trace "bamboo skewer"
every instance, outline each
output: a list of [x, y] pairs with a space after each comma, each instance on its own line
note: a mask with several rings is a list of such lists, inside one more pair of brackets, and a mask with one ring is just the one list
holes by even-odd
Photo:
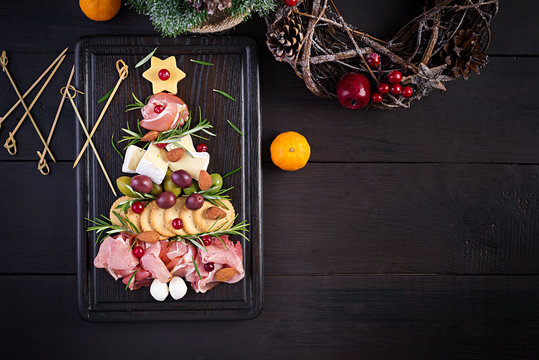
[[[22, 96], [23, 99], [27, 96], [42, 79], [53, 67], [60, 59], [65, 54], [68, 49], [69, 48], [65, 48], [51, 64], [43, 72], [27, 90]], [[0, 129], [1, 127], [3, 122], [17, 107], [20, 103], [21, 101], [20, 99], [15, 102], [15, 103], [7, 112], [3, 117], [0, 117]]]
[[[77, 118], [87, 138], [89, 143], [93, 150], [97, 160], [101, 168], [112, 191], [115, 196], [117, 196], [117, 194], [112, 183], [104, 165], [94, 144], [90, 137], [90, 135], [79, 112], [73, 99], [79, 91], [74, 88], [72, 84], [68, 86], [61, 89], [62, 96], [63, 95], [69, 99], [75, 112]], [[75, 92], [72, 95], [69, 91], [71, 90]]]
[[[50, 144], [52, 137], [58, 121], [59, 116], [61, 112], [67, 95], [63, 92], [61, 100], [50, 130], [47, 140], [47, 144]], [[38, 163], [38, 169], [43, 175], [47, 175], [51, 172], [45, 157], [46, 153], [44, 148], [42, 152], [37, 151], [38, 156], [40, 157]], [[66, 88], [70, 86], [72, 79], [74, 74], [75, 66], [73, 66], [66, 85]]]
[[[115, 94], [121, 83], [128, 75], [128, 67], [123, 60], [118, 60], [116, 63], [116, 68], [119, 74], [119, 78], [108, 99], [105, 105], [102, 110], [100, 115], [93, 128], [87, 140], [80, 151], [80, 152], [74, 163], [73, 168], [75, 168], [80, 160], [86, 149], [88, 144], [91, 140], [92, 137], [96, 131], [110, 104]], [[123, 66], [120, 69], [120, 64]]]
[[[32, 116], [28, 107], [24, 101], [21, 94], [16, 85], [7, 68], [8, 60], [5, 50], [3, 50], [0, 59], [0, 64], [7, 75], [25, 110], [26, 111], [25, 116], [28, 115], [35, 129], [51, 158], [55, 162], [56, 162], [55, 158], [47, 144], [40, 130]], [[13, 156], [16, 152], [16, 146], [15, 148], [15, 152], [11, 154], [10, 147], [6, 147], [6, 146], [11, 139], [15, 145], [15, 141], [11, 132], [7, 142], [5, 146], [8, 150], [8, 152]], [[61, 60], [56, 67], [56, 69], [60, 63], [61, 65]], [[48, 81], [51, 77], [50, 75]], [[48, 82], [44, 85], [48, 84]]]

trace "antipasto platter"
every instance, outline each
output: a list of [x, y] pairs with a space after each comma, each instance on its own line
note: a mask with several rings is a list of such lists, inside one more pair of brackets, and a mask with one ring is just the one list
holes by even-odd
[[126, 320], [243, 319], [255, 317], [262, 308], [261, 162], [260, 147], [261, 132], [258, 83], [258, 70], [254, 44], [251, 39], [235, 37], [162, 39], [157, 37], [87, 37], [77, 43], [75, 87], [69, 96], [74, 97], [86, 128], [77, 127], [77, 153], [81, 153], [77, 170], [78, 198], [78, 288], [80, 313], [83, 318], [94, 321]]

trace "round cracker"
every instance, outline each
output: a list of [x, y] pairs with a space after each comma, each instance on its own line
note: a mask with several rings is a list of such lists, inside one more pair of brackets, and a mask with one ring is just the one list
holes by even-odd
[[130, 207], [127, 212], [127, 217], [136, 227], [140, 232], [141, 230], [141, 220], [140, 222], [141, 215], [134, 212]]
[[[206, 210], [213, 206], [217, 206], [206, 200], [203, 205], [200, 209], [193, 211], [193, 218], [196, 226], [200, 232], [207, 232], [211, 228], [212, 231], [219, 229], [221, 230], [225, 230], [231, 227], [233, 223], [235, 215], [235, 211], [233, 205], [229, 200], [225, 199], [220, 200], [228, 209], [228, 210], [220, 206], [218, 207], [227, 213], [225, 217], [218, 220], [209, 219], [205, 215]], [[228, 225], [224, 226], [222, 225], [228, 224]]]
[[[153, 207], [157, 207], [156, 201], [152, 201], [146, 205], [143, 212], [141, 213], [140, 220], [140, 227], [139, 229], [141, 232], [146, 231], [153, 231], [158, 232], [156, 229], [152, 227], [149, 220], [150, 220], [151, 211], [153, 210]], [[164, 240], [168, 238], [167, 237], [160, 234], [160, 240]]]
[[165, 221], [168, 228], [176, 235], [187, 235], [187, 233], [182, 226], [180, 230], [172, 228], [172, 221], [177, 218], [180, 218], [180, 214], [185, 204], [186, 199], [185, 195], [181, 197], [177, 198], [176, 204], [170, 208], [165, 210]]
[[114, 211], [124, 218], [126, 217], [124, 213], [119, 209], [116, 208], [121, 202], [126, 201], [132, 199], [132, 198], [127, 196], [123, 196], [115, 200], [115, 201], [111, 206], [109, 213], [109, 217], [111, 221], [112, 224], [119, 226], [123, 226], [116, 216], [113, 214], [113, 210]]
[[164, 236], [171, 237], [176, 236], [167, 226], [165, 219], [165, 209], [161, 208], [158, 206], [153, 206], [150, 213], [149, 218], [149, 222], [151, 227], [155, 229], [158, 233]]
[[193, 211], [184, 206], [181, 211], [179, 216], [182, 220], [183, 224], [183, 228], [187, 234], [195, 234], [200, 232], [198, 228], [194, 222], [193, 213]]

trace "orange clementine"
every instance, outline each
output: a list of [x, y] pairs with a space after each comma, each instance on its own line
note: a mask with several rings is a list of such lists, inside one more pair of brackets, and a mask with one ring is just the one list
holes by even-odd
[[81, 9], [86, 16], [92, 20], [97, 21], [106, 21], [112, 19], [119, 11], [121, 6], [122, 0], [79, 0], [79, 5]]
[[289, 131], [280, 134], [274, 139], [270, 147], [271, 157], [273, 163], [283, 170], [290, 171], [294, 171], [303, 168], [307, 163], [310, 156], [310, 146], [305, 137], [297, 132]]

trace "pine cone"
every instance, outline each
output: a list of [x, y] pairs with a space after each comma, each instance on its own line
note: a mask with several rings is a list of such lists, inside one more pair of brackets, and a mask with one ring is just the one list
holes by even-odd
[[281, 61], [292, 62], [297, 57], [304, 37], [302, 24], [288, 17], [284, 17], [271, 26], [267, 33], [267, 46], [273, 54], [276, 60]]
[[196, 11], [200, 12], [206, 10], [209, 15], [212, 15], [217, 8], [219, 12], [232, 7], [232, 0], [187, 0], [193, 7]]
[[450, 42], [446, 43], [443, 48], [443, 56], [445, 56], [445, 62], [451, 69], [454, 77], [456, 78], [461, 75], [466, 79], [470, 76], [472, 71], [479, 75], [479, 69], [488, 62], [488, 57], [482, 50], [482, 44], [480, 35], [469, 30], [460, 30], [453, 38]]

